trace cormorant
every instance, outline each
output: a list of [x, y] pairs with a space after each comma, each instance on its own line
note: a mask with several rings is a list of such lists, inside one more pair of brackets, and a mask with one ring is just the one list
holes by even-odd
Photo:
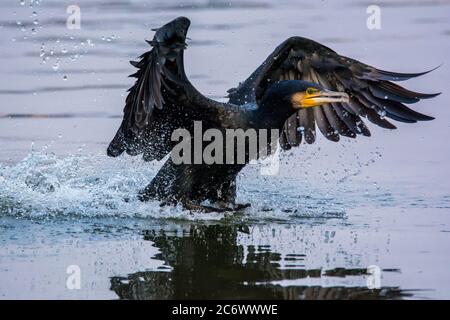
[[[184, 129], [193, 139], [196, 121], [201, 122], [201, 134], [210, 129], [217, 129], [224, 133], [228, 129], [255, 129], [259, 138], [261, 129], [279, 129], [279, 146], [285, 150], [298, 146], [303, 141], [310, 145], [316, 139], [316, 128], [329, 140], [336, 142], [343, 136], [354, 138], [358, 135], [370, 136], [370, 132], [362, 118], [388, 130], [397, 128], [388, 119], [409, 123], [434, 119], [404, 106], [438, 95], [413, 92], [393, 83], [423, 75], [432, 70], [420, 73], [398, 73], [381, 70], [344, 56], [312, 40], [297, 36], [291, 37], [279, 45], [248, 79], [228, 91], [229, 103], [217, 102], [206, 97], [196, 90], [185, 74], [183, 57], [190, 20], [184, 17], [179, 17], [156, 30], [153, 40], [148, 42], [152, 48], [141, 56], [139, 61], [130, 61], [139, 70], [131, 76], [137, 78], [126, 99], [123, 120], [107, 151], [109, 156], [116, 157], [125, 152], [133, 156], [142, 154], [145, 161], [162, 160], [177, 144], [172, 135], [178, 129]], [[224, 164], [189, 161], [180, 164], [170, 156], [152, 181], [138, 196], [142, 201], [154, 199], [167, 203], [180, 203], [191, 210], [222, 210], [235, 209], [247, 206], [235, 204], [236, 188], [236, 177], [242, 168], [251, 160], [248, 149], [245, 149], [245, 161]], [[239, 155], [239, 145], [232, 150], [235, 160]], [[267, 154], [273, 152], [274, 146], [267, 144]], [[206, 200], [215, 205], [214, 209], [205, 205]], [[188, 158], [194, 160], [196, 154], [189, 154]], [[202, 141], [201, 154], [206, 144]], [[186, 149], [180, 155], [186, 155]], [[260, 149], [266, 148], [259, 144]]]

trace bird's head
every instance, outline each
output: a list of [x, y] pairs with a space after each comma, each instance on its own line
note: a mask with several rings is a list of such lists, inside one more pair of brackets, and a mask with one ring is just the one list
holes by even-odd
[[272, 119], [271, 121], [283, 123], [290, 116], [299, 110], [323, 105], [329, 103], [337, 103], [348, 102], [349, 96], [344, 92], [337, 92], [329, 90], [316, 83], [300, 80], [286, 80], [276, 82], [269, 87], [264, 94], [257, 112], [260, 114], [269, 114], [268, 118]]
[[291, 102], [292, 106], [296, 109], [308, 108], [318, 106], [329, 103], [333, 103], [348, 102], [349, 98], [348, 94], [344, 92], [333, 91], [326, 89], [319, 85], [315, 83], [302, 81], [296, 81], [300, 83], [293, 85], [298, 87], [297, 91], [291, 95]]
[[179, 17], [166, 24], [159, 28], [152, 30], [156, 31], [153, 40], [148, 42], [153, 46], [156, 46], [172, 50], [179, 51], [185, 49], [187, 45], [186, 44], [187, 33], [191, 23], [189, 19], [185, 17]]
[[331, 91], [316, 83], [299, 80], [288, 80], [284, 81], [281, 81], [271, 86], [266, 93], [268, 95], [274, 95], [278, 99], [285, 103], [289, 104], [292, 108], [297, 110], [300, 109], [309, 108], [329, 103], [348, 102], [349, 96], [344, 92]]

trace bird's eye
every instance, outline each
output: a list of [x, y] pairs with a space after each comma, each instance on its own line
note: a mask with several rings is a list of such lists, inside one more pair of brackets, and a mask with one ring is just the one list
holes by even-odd
[[306, 92], [307, 92], [307, 94], [311, 95], [317, 93], [318, 91], [317, 89], [313, 88], [308, 88]]

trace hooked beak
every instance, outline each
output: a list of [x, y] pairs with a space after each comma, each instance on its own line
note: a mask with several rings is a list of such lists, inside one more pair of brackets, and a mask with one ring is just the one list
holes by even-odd
[[349, 100], [349, 96], [344, 92], [337, 92], [326, 90], [316, 90], [314, 93], [302, 92], [295, 93], [292, 97], [292, 104], [297, 108], [305, 108], [318, 106], [329, 103], [338, 102], [342, 102], [347, 103]]

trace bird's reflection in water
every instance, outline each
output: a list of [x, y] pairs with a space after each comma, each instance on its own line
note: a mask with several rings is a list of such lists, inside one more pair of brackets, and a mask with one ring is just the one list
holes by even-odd
[[[160, 252], [155, 258], [165, 261], [168, 266], [167, 270], [138, 272], [125, 277], [111, 277], [111, 289], [122, 299], [398, 299], [411, 295], [395, 287], [383, 287], [379, 289], [369, 289], [365, 286], [340, 286], [323, 287], [319, 285], [280, 285], [275, 283], [284, 280], [319, 279], [323, 277], [335, 277], [366, 276], [367, 269], [350, 269], [338, 268], [324, 271], [319, 269], [305, 269], [301, 263], [304, 258], [303, 254], [290, 254], [283, 257], [278, 253], [271, 251], [269, 246], [261, 247], [247, 246], [246, 251], [243, 245], [238, 244], [238, 237], [241, 232], [248, 233], [248, 228], [244, 226], [204, 225], [191, 225], [188, 232], [182, 235], [161, 231], [149, 230], [144, 233], [144, 238], [154, 242]], [[280, 269], [282, 259], [290, 263]]]

